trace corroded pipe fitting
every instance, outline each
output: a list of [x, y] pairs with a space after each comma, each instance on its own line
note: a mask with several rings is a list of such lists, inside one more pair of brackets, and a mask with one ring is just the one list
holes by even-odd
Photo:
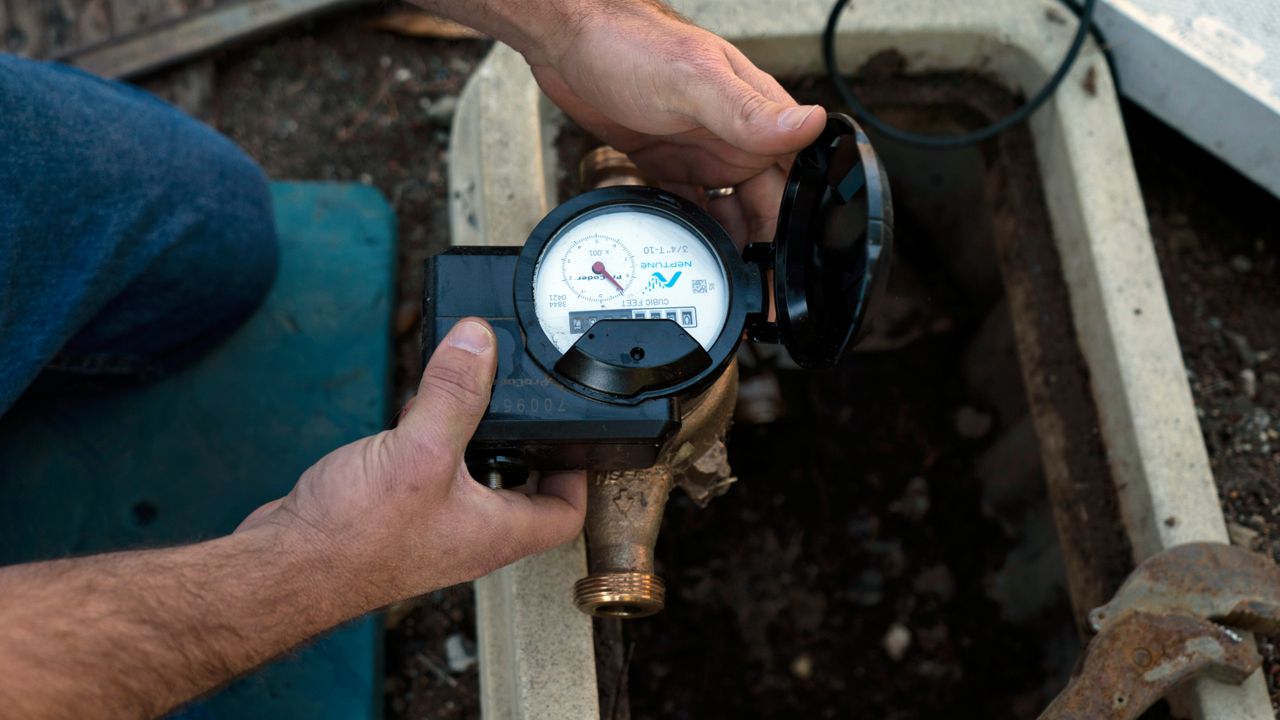
[[586, 532], [588, 537], [590, 575], [575, 583], [574, 596], [576, 607], [588, 614], [607, 617], [642, 617], [656, 613], [664, 607], [665, 584], [654, 572], [654, 550], [665, 506], [672, 484], [672, 474], [667, 466], [659, 465], [645, 470], [593, 471], [589, 474]]
[[657, 186], [652, 181], [645, 177], [635, 164], [623, 153], [610, 146], [605, 145], [596, 148], [585, 155], [579, 165], [579, 177], [581, 188], [596, 189], [618, 186]]
[[581, 611], [596, 617], [642, 618], [660, 611], [665, 605], [665, 582], [655, 573], [654, 554], [665, 506], [673, 485], [681, 485], [700, 506], [726, 490], [732, 482], [723, 440], [732, 418], [738, 387], [737, 363], [732, 364], [712, 386], [685, 405], [681, 427], [653, 467], [641, 470], [591, 471], [588, 476], [588, 499], [585, 528], [587, 537], [590, 575], [574, 584], [574, 602]]
[[[667, 444], [653, 467], [641, 470], [589, 471], [585, 529], [588, 543], [589, 575], [574, 584], [574, 603], [582, 611], [593, 616], [635, 618], [653, 615], [665, 605], [665, 583], [655, 574], [654, 551], [666, 503], [673, 485], [680, 485], [700, 507], [727, 490], [732, 482], [724, 441], [737, 399], [738, 371], [735, 360], [709, 388], [682, 403], [681, 428]], [[609, 146], [602, 146], [585, 155], [579, 167], [581, 187], [592, 189], [623, 185], [653, 185], [625, 155]]]

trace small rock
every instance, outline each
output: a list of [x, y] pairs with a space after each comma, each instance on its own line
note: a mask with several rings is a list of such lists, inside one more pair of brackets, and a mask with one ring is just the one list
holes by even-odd
[[1256, 398], [1258, 387], [1258, 383], [1255, 371], [1251, 369], [1245, 369], [1240, 372], [1239, 376], [1241, 381], [1242, 390], [1245, 396], [1251, 399]]
[[954, 420], [955, 432], [961, 437], [969, 439], [979, 439], [985, 436], [991, 429], [994, 423], [994, 419], [991, 414], [982, 412], [970, 406], [964, 406], [957, 411]]
[[922, 477], [916, 476], [909, 481], [901, 497], [890, 504], [889, 508], [891, 512], [902, 515], [912, 520], [920, 520], [928, 513], [931, 506], [927, 481]]
[[444, 96], [432, 102], [427, 113], [428, 120], [433, 124], [437, 126], [447, 128], [450, 124], [457, 107], [458, 101], [455, 96]]
[[1223, 335], [1233, 347], [1243, 364], [1247, 367], [1251, 367], [1255, 365], [1257, 361], [1257, 356], [1246, 336], [1240, 333], [1228, 330], [1224, 330]]
[[1227, 524], [1227, 529], [1231, 544], [1247, 549], [1252, 550], [1257, 549], [1257, 544], [1260, 537], [1260, 533], [1246, 526], [1229, 521]]
[[1253, 262], [1249, 257], [1242, 255], [1235, 255], [1230, 258], [1229, 263], [1233, 270], [1242, 274], [1247, 274], [1253, 270]]
[[477, 659], [474, 645], [470, 640], [460, 633], [456, 633], [449, 636], [445, 642], [445, 648], [446, 662], [451, 673], [458, 674], [465, 672], [477, 663]]
[[911, 633], [909, 629], [900, 623], [894, 623], [888, 629], [882, 640], [882, 645], [887, 655], [894, 661], [900, 661], [905, 655], [911, 644]]
[[801, 654], [794, 658], [790, 665], [790, 671], [796, 677], [803, 680], [811, 677], [813, 670], [813, 661], [810, 655], [806, 654]]
[[290, 118], [279, 121], [276, 126], [276, 137], [280, 139], [285, 139], [296, 133], [299, 128], [299, 123], [295, 120]]

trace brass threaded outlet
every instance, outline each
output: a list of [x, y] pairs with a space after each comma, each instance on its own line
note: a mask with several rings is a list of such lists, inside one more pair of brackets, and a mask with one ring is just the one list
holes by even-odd
[[650, 573], [628, 572], [606, 572], [592, 574], [576, 582], [574, 589], [574, 601], [580, 611], [596, 617], [640, 618], [652, 615], [662, 610], [665, 604], [665, 582], [658, 576]]
[[624, 153], [606, 145], [595, 148], [584, 156], [579, 166], [579, 182], [584, 189], [597, 189], [616, 186], [655, 186]]

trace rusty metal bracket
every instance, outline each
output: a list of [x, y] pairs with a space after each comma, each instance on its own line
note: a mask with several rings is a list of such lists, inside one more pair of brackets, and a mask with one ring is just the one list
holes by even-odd
[[1237, 547], [1215, 543], [1193, 543], [1175, 547], [1153, 556], [1141, 564], [1122, 585], [1110, 602], [1092, 611], [1089, 616], [1093, 630], [1100, 632], [1125, 610], [1140, 608], [1148, 612], [1183, 613], [1201, 618], [1218, 621], [1233, 627], [1269, 635], [1280, 634], [1280, 568], [1263, 556]]
[[1040, 716], [1041, 720], [1126, 720], [1137, 717], [1176, 686], [1191, 677], [1206, 674], [1233, 684], [1239, 684], [1260, 665], [1261, 659], [1256, 650], [1240, 635], [1208, 621], [1180, 614], [1149, 613], [1135, 610], [1126, 612], [1088, 644], [1083, 664], [1066, 688]]
[[1042, 713], [1039, 720], [1134, 719], [1181, 683], [1199, 675], [1238, 685], [1261, 665], [1261, 659], [1252, 642], [1234, 629], [1280, 635], [1280, 568], [1263, 556], [1235, 547], [1210, 542], [1181, 545], [1149, 558], [1134, 571], [1108, 603], [1092, 611], [1089, 618], [1096, 635], [1086, 649], [1082, 663], [1064, 691]]

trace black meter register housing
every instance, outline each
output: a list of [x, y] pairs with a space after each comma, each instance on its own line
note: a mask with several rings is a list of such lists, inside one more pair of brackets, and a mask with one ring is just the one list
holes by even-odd
[[502, 471], [572, 469], [620, 470], [650, 467], [680, 424], [681, 405], [713, 383], [726, 370], [744, 334], [751, 342], [782, 343], [801, 368], [833, 367], [857, 341], [871, 305], [884, 289], [892, 242], [892, 208], [886, 175], [865, 134], [850, 117], [832, 113], [819, 140], [798, 154], [789, 174], [773, 243], [750, 244], [740, 256], [725, 230], [702, 209], [672, 194], [648, 187], [613, 187], [587, 192], [557, 207], [535, 227], [523, 247], [456, 247], [425, 261], [423, 363], [457, 320], [465, 316], [481, 316], [493, 325], [498, 341], [498, 367], [490, 405], [468, 449], [468, 464]]

